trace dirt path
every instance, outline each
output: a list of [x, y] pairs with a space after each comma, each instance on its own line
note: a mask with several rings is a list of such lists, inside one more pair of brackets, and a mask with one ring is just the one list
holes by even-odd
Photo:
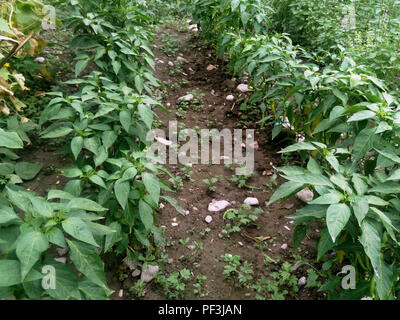
[[[279, 264], [266, 266], [264, 262], [264, 254], [275, 260], [288, 262], [295, 264], [296, 260], [293, 256], [292, 243], [293, 224], [285, 217], [293, 212], [302, 205], [298, 200], [292, 199], [283, 206], [278, 203], [265, 207], [273, 191], [266, 186], [271, 183], [272, 165], [279, 166], [281, 159], [276, 152], [280, 149], [269, 140], [270, 134], [256, 130], [255, 137], [259, 147], [255, 152], [255, 173], [246, 183], [256, 188], [251, 190], [240, 188], [229, 180], [235, 172], [223, 165], [192, 165], [189, 181], [182, 170], [182, 166], [167, 165], [168, 170], [174, 175], [182, 177], [183, 187], [174, 195], [188, 214], [184, 217], [169, 205], [159, 211], [158, 224], [166, 227], [166, 250], [169, 260], [164, 271], [166, 275], [184, 268], [191, 270], [192, 276], [186, 287], [184, 299], [255, 299], [257, 293], [253, 289], [238, 287], [234, 280], [224, 280], [223, 273], [225, 263], [221, 257], [225, 254], [239, 255], [242, 262], [248, 260], [253, 266], [254, 274], [252, 284], [263, 275], [268, 277], [269, 273], [280, 269]], [[162, 92], [163, 104], [171, 113], [158, 112], [163, 124], [159, 127], [167, 132], [168, 121], [176, 119], [183, 128], [215, 128], [219, 130], [226, 128], [233, 130], [240, 119], [240, 97], [236, 87], [240, 82], [228, 76], [222, 62], [216, 58], [214, 50], [201, 47], [201, 42], [193, 32], [182, 32], [172, 29], [164, 30], [158, 34], [153, 50], [156, 56], [156, 77], [166, 85], [166, 91]], [[208, 205], [213, 199], [230, 201], [231, 206], [227, 208], [239, 209], [246, 197], [256, 197], [259, 201], [262, 211], [256, 223], [226, 237], [222, 233], [228, 221], [223, 219], [224, 210], [216, 213], [208, 212]], [[194, 92], [199, 98], [200, 104], [189, 106], [186, 114], [177, 119], [175, 115], [180, 109], [178, 98]], [[192, 288], [198, 274], [207, 276], [201, 295], [195, 295]], [[160, 289], [152, 284], [144, 299], [166, 299]], [[302, 247], [302, 257], [315, 257], [313, 242], [310, 238]], [[203, 179], [210, 179], [218, 176], [215, 192], [209, 192]], [[298, 299], [306, 299], [315, 298], [315, 292], [306, 289], [298, 293]], [[301, 267], [294, 272], [299, 277], [306, 275], [305, 267]], [[256, 248], [255, 237], [266, 237], [265, 241]], [[228, 94], [235, 95], [235, 100], [230, 102], [225, 99]], [[178, 47], [175, 53], [170, 50], [174, 42]], [[208, 215], [212, 215], [212, 222], [208, 224], [205, 220]], [[131, 278], [123, 287], [127, 288], [132, 282]], [[215, 70], [206, 70], [209, 65], [215, 66]]]

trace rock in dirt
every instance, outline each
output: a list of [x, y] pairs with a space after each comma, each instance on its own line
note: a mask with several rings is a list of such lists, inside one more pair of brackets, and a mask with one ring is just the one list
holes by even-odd
[[128, 257], [125, 257], [123, 260], [123, 262], [131, 271], [136, 269], [136, 262]]
[[208, 70], [206, 71], [212, 71], [216, 69], [216, 66], [212, 65], [211, 63], [210, 65], [208, 65], [206, 69]]
[[140, 270], [136, 269], [137, 270], [133, 271], [131, 275], [133, 276], [131, 277], [136, 277], [140, 276], [141, 272]]
[[251, 205], [249, 206], [254, 206], [259, 205], [259, 200], [257, 198], [249, 197], [244, 200], [244, 204]]
[[121, 290], [123, 289], [119, 290], [119, 293], [118, 295], [121, 299], [123, 296], [123, 290]]
[[229, 206], [230, 204], [229, 202], [225, 200], [217, 201], [214, 198], [213, 201], [209, 204], [208, 209], [208, 211], [213, 212], [217, 212], [222, 210]]
[[250, 92], [251, 90], [248, 86], [247, 84], [240, 84], [237, 86], [237, 90], [242, 93]]
[[232, 95], [228, 95], [226, 98], [227, 101], [233, 101], [234, 100], [234, 96]]
[[174, 63], [171, 61], [170, 62], [169, 60], [168, 65], [172, 67], [174, 66]]
[[141, 277], [141, 281], [146, 283], [151, 281], [156, 275], [159, 271], [159, 266], [148, 265], [147, 268], [142, 270]]
[[281, 249], [285, 250], [289, 247], [288, 246], [285, 242], [285, 244], [282, 244]]
[[40, 63], [40, 64], [44, 64], [46, 61], [47, 60], [43, 57], [38, 57], [33, 61]]
[[312, 191], [308, 188], [305, 188], [296, 194], [297, 198], [306, 203], [311, 202], [313, 199], [314, 195]]
[[176, 60], [182, 62], [186, 62], [184, 63], [188, 62], [186, 59], [180, 56], [178, 56]]
[[194, 95], [193, 94], [190, 94], [183, 96], [178, 99], [180, 101], [192, 101], [194, 99]]
[[307, 282], [306, 277], [301, 277], [298, 281], [298, 286], [304, 286]]
[[61, 256], [63, 256], [67, 254], [68, 250], [68, 249], [61, 248], [57, 248], [56, 250], [58, 255]]
[[54, 260], [61, 263], [66, 264], [67, 258], [65, 257], [61, 257], [59, 258], [55, 258]]
[[212, 222], [212, 217], [208, 215], [205, 219], [205, 220], [208, 224]]
[[196, 24], [191, 24], [193, 25], [189, 25], [189, 31], [194, 32], [198, 32], [198, 25]]

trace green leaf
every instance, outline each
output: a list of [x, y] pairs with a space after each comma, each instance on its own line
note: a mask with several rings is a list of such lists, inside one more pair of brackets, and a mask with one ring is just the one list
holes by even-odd
[[79, 136], [75, 137], [74, 137], [71, 142], [71, 150], [74, 156], [75, 160], [79, 157], [78, 156], [81, 151], [83, 147], [83, 137]]
[[49, 242], [55, 244], [60, 247], [62, 248], [66, 248], [67, 246], [63, 232], [59, 228], [55, 227], [54, 227], [45, 234]]
[[46, 292], [53, 298], [59, 300], [68, 300], [72, 298], [76, 295], [76, 291], [78, 290], [78, 282], [74, 270], [68, 265], [55, 261], [50, 258], [46, 259], [46, 265], [50, 265], [54, 267], [56, 272], [55, 281], [55, 289], [47, 289]]
[[126, 111], [121, 111], [119, 115], [120, 121], [121, 124], [124, 129], [128, 134], [130, 129], [132, 118], [130, 112]]
[[369, 205], [367, 200], [362, 198], [363, 199], [358, 199], [353, 205], [353, 210], [359, 224], [361, 227], [361, 224], [363, 220], [366, 216], [369, 210]]
[[114, 186], [115, 195], [119, 203], [123, 209], [125, 209], [128, 199], [130, 188], [130, 183], [126, 181], [125, 182], [120, 179], [118, 180], [117, 180]]
[[103, 180], [100, 176], [96, 175], [94, 175], [90, 177], [89, 180], [95, 184], [105, 189], [107, 189], [107, 188]]
[[317, 204], [321, 205], [325, 205], [329, 204], [330, 205], [339, 203], [343, 198], [344, 196], [343, 194], [335, 190], [332, 190], [332, 191], [321, 196], [317, 198], [310, 202], [310, 204], [317, 205]]
[[97, 247], [99, 246], [94, 239], [93, 236], [92, 232], [88, 226], [84, 221], [79, 218], [73, 217], [63, 220], [62, 225], [65, 232], [66, 232], [75, 238], [81, 241], [92, 245]]
[[16, 260], [0, 260], [0, 288], [3, 287], [7, 287], [19, 284], [21, 283], [21, 269], [20, 262]]
[[113, 131], [104, 131], [102, 135], [102, 140], [103, 144], [106, 149], [110, 148], [114, 143], [118, 137], [116, 133]]
[[374, 128], [364, 128], [359, 134], [356, 138], [354, 144], [353, 148], [353, 152], [355, 160], [359, 160], [363, 158], [373, 147], [375, 136], [376, 129]]
[[50, 204], [45, 199], [38, 197], [33, 196], [30, 192], [27, 195], [32, 204], [33, 210], [35, 213], [43, 217], [48, 218], [52, 218], [53, 216], [53, 209]]
[[284, 176], [285, 179], [292, 181], [301, 183], [306, 184], [321, 186], [326, 186], [333, 187], [332, 183], [329, 179], [322, 175], [318, 174], [307, 173], [307, 174], [298, 175]]
[[17, 133], [13, 132], [7, 132], [2, 129], [0, 129], [0, 147], [4, 147], [12, 149], [22, 149], [23, 147], [23, 142], [20, 138]]
[[179, 214], [185, 215], [185, 210], [181, 207], [176, 199], [171, 197], [165, 196], [160, 196], [160, 198], [166, 201], [176, 209]]
[[145, 106], [147, 105], [139, 104], [138, 109], [139, 115], [141, 119], [146, 125], [148, 129], [150, 129], [152, 128], [153, 120], [153, 112], [150, 107]]
[[11, 163], [0, 163], [0, 175], [5, 176], [7, 176], [13, 174], [15, 169], [15, 165]]
[[277, 153], [288, 153], [296, 151], [305, 150], [313, 151], [318, 149], [312, 144], [307, 142], [300, 142], [287, 147]]
[[134, 179], [137, 174], [137, 169], [133, 167], [131, 167], [124, 171], [122, 178], [120, 179], [122, 182], [129, 181], [133, 179]]
[[68, 245], [71, 251], [70, 253], [70, 257], [78, 271], [85, 275], [89, 280], [98, 285], [106, 291], [106, 293], [112, 293], [110, 289], [108, 288], [104, 272], [104, 266], [101, 260], [94, 247], [78, 241], [73, 241], [67, 240]]
[[367, 192], [368, 188], [368, 185], [361, 179], [359, 175], [354, 174], [352, 178], [353, 185], [358, 195], [363, 195]]
[[274, 202], [283, 198], [285, 198], [301, 190], [304, 186], [304, 184], [302, 183], [292, 181], [288, 181], [288, 182], [283, 183], [275, 192], [270, 199], [268, 203], [268, 205], [272, 204]]
[[85, 68], [86, 70], [87, 64], [88, 66], [89, 60], [87, 59], [83, 60], [79, 60], [76, 64], [75, 67], [75, 76], [77, 77], [82, 73]]
[[146, 229], [146, 230], [150, 230], [153, 225], [153, 211], [152, 209], [145, 201], [141, 200], [139, 202], [139, 213], [141, 220], [144, 225]]
[[86, 299], [93, 300], [107, 300], [108, 298], [106, 291], [102, 288], [95, 284], [87, 278], [85, 276], [83, 279], [79, 280], [78, 289], [83, 293], [86, 298]]
[[360, 242], [363, 246], [365, 252], [369, 258], [373, 267], [374, 271], [378, 278], [381, 277], [379, 271], [380, 261], [381, 239], [381, 228], [378, 222], [370, 218], [365, 218], [363, 221], [361, 226], [362, 234], [360, 238]]
[[142, 179], [147, 191], [150, 195], [150, 196], [155, 203], [158, 204], [160, 196], [160, 183], [158, 179], [155, 175], [150, 173], [144, 172], [142, 175]]
[[388, 150], [384, 151], [376, 149], [375, 149], [377, 152], [386, 158], [398, 164], [400, 164], [400, 157], [396, 154], [393, 152]]
[[364, 110], [356, 113], [347, 120], [347, 122], [361, 121], [364, 120], [372, 118], [376, 116], [376, 113], [372, 111], [368, 110]]
[[43, 233], [36, 231], [27, 231], [29, 232], [22, 233], [17, 240], [16, 251], [17, 256], [21, 263], [21, 280], [24, 280], [26, 276], [40, 257], [42, 252], [48, 249], [49, 244], [47, 239]]
[[18, 176], [25, 180], [30, 180], [36, 177], [36, 176], [40, 171], [42, 169], [43, 165], [42, 163], [34, 163], [22, 162], [18, 162], [15, 167], [15, 171]]
[[319, 261], [324, 255], [327, 251], [332, 249], [335, 245], [335, 244], [332, 240], [328, 230], [328, 228], [324, 228], [321, 233], [321, 237], [318, 243], [318, 248], [317, 261]]
[[345, 204], [333, 204], [328, 207], [326, 221], [328, 229], [334, 243], [336, 238], [340, 233], [346, 225], [351, 216], [351, 212], [349, 207]]
[[369, 193], [376, 192], [384, 194], [395, 194], [400, 193], [400, 183], [392, 181], [387, 181], [376, 186], [369, 190]]
[[83, 209], [83, 210], [99, 212], [108, 210], [97, 203], [89, 199], [83, 198], [73, 198], [68, 204], [68, 208], [73, 209]]
[[141, 94], [143, 90], [143, 79], [138, 73], [135, 77], [135, 86], [139, 94]]
[[106, 235], [104, 248], [104, 252], [106, 253], [111, 249], [113, 245], [121, 239], [121, 226], [118, 222], [114, 221], [108, 227], [116, 231], [117, 232], [111, 233], [113, 234]]
[[0, 225], [4, 224], [3, 225], [12, 223], [21, 222], [21, 220], [19, 217], [11, 207], [3, 206], [1, 206], [0, 209]]
[[15, 35], [15, 33], [10, 29], [6, 20], [2, 18], [0, 18], [0, 32], [8, 34]]
[[42, 136], [42, 138], [46, 139], [53, 138], [57, 138], [65, 136], [72, 132], [73, 130], [72, 128], [63, 126], [58, 126], [56, 127], [55, 127], [51, 130]]

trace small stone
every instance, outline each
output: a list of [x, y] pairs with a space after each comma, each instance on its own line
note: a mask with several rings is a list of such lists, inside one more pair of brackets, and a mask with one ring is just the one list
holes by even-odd
[[228, 95], [226, 98], [227, 101], [233, 101], [234, 100], [234, 96], [232, 95]]
[[294, 204], [292, 203], [286, 203], [284, 206], [284, 208], [289, 210], [293, 208], [294, 206]]
[[189, 31], [194, 32], [198, 32], [198, 25], [196, 24], [191, 24], [193, 25], [189, 25]]
[[161, 209], [165, 208], [165, 205], [162, 203], [160, 203], [159, 208]]
[[259, 200], [256, 198], [249, 197], [244, 200], [244, 204], [251, 205], [249, 206], [254, 206], [259, 205]]
[[298, 281], [298, 286], [304, 286], [307, 282], [306, 277], [301, 277]]
[[206, 71], [212, 71], [216, 69], [216, 66], [209, 64], [211, 65], [208, 65], [206, 69], [208, 70]]
[[68, 251], [68, 249], [61, 248], [57, 248], [56, 250], [58, 255], [61, 256], [67, 255], [66, 254]]
[[246, 93], [251, 91], [248, 86], [247, 84], [240, 84], [237, 86], [237, 90], [242, 93]]
[[296, 194], [297, 198], [306, 203], [311, 202], [313, 200], [314, 194], [310, 189], [306, 188]]
[[208, 224], [212, 222], [212, 218], [209, 214], [205, 219], [206, 223], [208, 223]]
[[243, 243], [239, 241], [238, 244], [241, 246], [243, 246]]
[[190, 245], [186, 247], [190, 250], [193, 250], [197, 247], [194, 245]]
[[194, 99], [194, 95], [193, 94], [190, 94], [183, 96], [178, 99], [180, 101], [192, 101]]
[[179, 61], [183, 62], [187, 62], [188, 61], [184, 58], [180, 56], [178, 56], [176, 60]]
[[246, 292], [245, 297], [250, 297], [251, 295], [251, 293], [247, 293]]
[[168, 260], [168, 264], [173, 264], [174, 259], [173, 258], [169, 258]]
[[371, 297], [365, 297], [361, 298], [361, 300], [373, 300], [373, 298]]
[[198, 208], [197, 207], [193, 207], [193, 209], [194, 211], [198, 211]]
[[43, 57], [37, 57], [35, 60], [35, 62], [37, 62], [41, 64], [44, 64], [46, 61], [47, 60]]
[[167, 103], [166, 106], [169, 107], [171, 106], [171, 103]]
[[146, 283], [151, 281], [156, 275], [159, 271], [159, 266], [148, 265], [146, 269], [142, 270], [141, 277], [141, 281]]
[[178, 223], [171, 223], [172, 226], [175, 227], [179, 225]]
[[229, 202], [225, 200], [217, 201], [214, 198], [211, 203], [210, 203], [208, 207], [208, 211], [213, 212], [217, 212], [222, 210], [229, 206], [230, 204]]
[[288, 246], [285, 242], [285, 244], [282, 244], [281, 249], [285, 250], [289, 247]]
[[223, 235], [219, 233], [218, 236], [221, 240], [223, 237]]
[[60, 258], [55, 258], [54, 260], [61, 263], [66, 264], [67, 259], [64, 257], [58, 257]]
[[189, 215], [190, 211], [189, 213], [189, 210], [186, 210], [184, 214], [185, 216]]
[[140, 276], [141, 272], [140, 270], [136, 269], [137, 270], [133, 271], [131, 275], [133, 276], [131, 277], [136, 277]]
[[164, 64], [164, 61], [162, 60], [158, 60], [158, 63], [163, 64]]
[[123, 296], [123, 290], [121, 290], [123, 289], [119, 290], [119, 294], [118, 294], [121, 299]]
[[289, 231], [290, 231], [290, 228], [288, 226], [284, 226], [285, 229]]
[[168, 65], [172, 67], [174, 66], [174, 63], [171, 61], [170, 62], [169, 60]]
[[123, 259], [123, 262], [131, 271], [136, 269], [136, 263], [135, 261], [131, 259], [128, 256]]

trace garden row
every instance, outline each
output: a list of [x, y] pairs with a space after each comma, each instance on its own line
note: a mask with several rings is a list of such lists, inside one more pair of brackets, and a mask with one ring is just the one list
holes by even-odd
[[[260, 123], [275, 124], [271, 135], [278, 140], [282, 130], [290, 129], [295, 143], [280, 151], [285, 154], [297, 152], [305, 166], [286, 166], [277, 169], [287, 181], [281, 185], [268, 203], [289, 198], [307, 187], [313, 199], [302, 209], [289, 218], [295, 219], [296, 227], [294, 232], [295, 248], [304, 239], [310, 224], [318, 220], [325, 225], [318, 243], [318, 261], [323, 262], [323, 269], [328, 270], [335, 264], [350, 264], [356, 268], [357, 281], [356, 289], [346, 294], [347, 298], [360, 299], [368, 295], [378, 299], [393, 299], [397, 298], [399, 267], [399, 244], [398, 240], [400, 201], [398, 197], [400, 190], [400, 161], [399, 150], [400, 126], [399, 97], [395, 92], [390, 92], [385, 81], [378, 79], [370, 65], [363, 65], [344, 49], [333, 61], [315, 60], [315, 55], [294, 44], [287, 34], [273, 33], [269, 26], [276, 24], [277, 3], [273, 1], [249, 0], [197, 0], [192, 7], [193, 17], [201, 29], [201, 34], [215, 46], [219, 53], [228, 59], [231, 70], [236, 74], [250, 76], [252, 93], [246, 103], [258, 108], [263, 116]], [[337, 276], [328, 280], [320, 290], [328, 292], [331, 299], [339, 298], [344, 293], [337, 290], [342, 279]], [[304, 25], [303, 38], [309, 37]], [[337, 254], [333, 257], [329, 253], [335, 250]]]
[[[154, 114], [151, 107], [161, 107], [151, 96], [153, 88], [160, 85], [150, 71], [154, 66], [153, 55], [149, 47], [149, 41], [152, 37], [148, 16], [135, 6], [134, 1], [125, 0], [115, 1], [73, 0], [60, 2], [70, 14], [66, 24], [75, 31], [71, 46], [75, 53], [75, 68], [76, 78], [67, 82], [73, 93], [53, 92], [49, 93], [53, 98], [42, 113], [38, 124], [42, 139], [60, 139], [65, 142], [62, 152], [71, 156], [74, 164], [61, 172], [70, 179], [63, 190], [50, 189], [46, 199], [38, 196], [18, 186], [10, 178], [0, 197], [0, 298], [14, 297], [18, 299], [106, 299], [112, 292], [107, 286], [101, 254], [110, 252], [127, 255], [133, 260], [143, 253], [156, 251], [163, 238], [163, 230], [155, 226], [155, 211], [161, 198], [176, 205], [173, 200], [161, 195], [161, 190], [172, 190], [157, 177], [162, 173], [170, 175], [164, 168], [146, 159], [147, 133], [151, 130]], [[2, 168], [18, 158], [11, 149], [22, 149], [24, 136], [22, 131], [12, 130], [8, 131], [1, 129], [0, 142], [3, 154], [9, 157], [1, 163]], [[72, 264], [65, 264], [54, 260], [55, 251], [60, 249], [66, 251]], [[55, 283], [42, 273], [56, 271]]]

